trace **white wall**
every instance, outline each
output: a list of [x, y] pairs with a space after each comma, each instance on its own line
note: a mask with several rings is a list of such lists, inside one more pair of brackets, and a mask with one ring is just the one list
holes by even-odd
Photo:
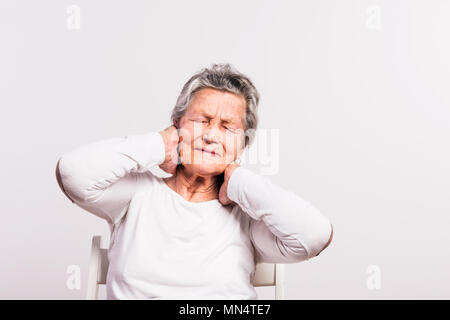
[[[334, 226], [334, 242], [319, 256], [309, 261], [286, 266], [287, 278], [286, 296], [290, 299], [372, 299], [449, 298], [450, 186], [450, 93], [448, 89], [450, 66], [450, 1], [440, 1], [336, 1], [179, 1], [175, 4], [164, 1], [7, 1], [0, 2], [0, 105], [2, 222], [0, 226], [0, 299], [80, 299], [85, 297], [90, 241], [92, 234], [110, 235], [107, 223], [72, 204], [59, 189], [54, 172], [58, 157], [65, 152], [85, 143], [105, 138], [161, 130], [169, 125], [169, 114], [183, 84], [195, 71], [214, 62], [229, 62], [253, 79], [261, 94], [260, 128], [280, 130], [279, 169], [270, 179], [310, 200], [329, 217]], [[66, 285], [68, 265], [78, 265], [81, 269], [82, 285], [80, 290], [69, 290]], [[381, 271], [381, 288], [373, 290], [368, 289], [366, 269], [373, 264]], [[68, 30], [67, 21], [74, 22], [66, 11], [72, 3], [81, 9], [80, 29]], [[273, 297], [272, 289], [259, 288], [260, 299]]]

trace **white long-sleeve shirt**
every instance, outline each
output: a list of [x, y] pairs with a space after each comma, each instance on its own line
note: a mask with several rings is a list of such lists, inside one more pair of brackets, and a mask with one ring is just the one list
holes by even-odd
[[233, 171], [228, 184], [228, 197], [238, 205], [224, 206], [217, 200], [201, 202], [190, 202], [169, 187], [162, 178], [148, 170], [163, 163], [165, 158], [165, 147], [162, 136], [156, 132], [102, 140], [79, 147], [63, 155], [59, 161], [60, 186], [70, 200], [80, 207], [106, 220], [111, 228], [110, 246], [108, 250], [109, 264], [106, 285], [107, 299], [257, 299], [257, 294], [252, 284], [256, 262], [291, 263], [303, 261], [315, 256], [322, 250], [330, 238], [331, 225], [328, 219], [309, 202], [290, 191], [284, 190], [267, 179], [241, 166]]

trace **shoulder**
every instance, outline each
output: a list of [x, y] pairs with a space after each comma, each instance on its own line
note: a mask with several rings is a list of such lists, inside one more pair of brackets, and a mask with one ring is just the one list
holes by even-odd
[[133, 173], [136, 177], [137, 184], [137, 188], [136, 193], [139, 193], [148, 191], [157, 187], [162, 183], [164, 183], [163, 179], [164, 177], [165, 176], [160, 176], [157, 172], [153, 171], [145, 171], [147, 172], [139, 173]]

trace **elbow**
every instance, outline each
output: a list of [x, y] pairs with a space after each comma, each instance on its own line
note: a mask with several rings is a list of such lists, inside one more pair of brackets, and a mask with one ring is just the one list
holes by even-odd
[[315, 248], [312, 253], [311, 251], [311, 257], [315, 257], [317, 256], [329, 246], [333, 238], [333, 225], [330, 223], [331, 232], [328, 228], [328, 231], [323, 235], [319, 236], [316, 242], [318, 244]]
[[291, 246], [290, 248], [294, 262], [301, 262], [313, 258], [317, 256], [329, 246], [332, 240], [333, 236], [333, 225], [330, 223], [328, 223], [312, 234], [311, 232], [308, 237], [303, 239], [303, 241], [299, 241], [300, 245], [295, 247]]
[[55, 170], [55, 174], [58, 185], [65, 196], [73, 203], [76, 201], [79, 202], [83, 202], [85, 197], [81, 189], [76, 186], [79, 184], [76, 180], [76, 174], [74, 174], [74, 170], [75, 166], [72, 165], [70, 160], [63, 156], [58, 159]]

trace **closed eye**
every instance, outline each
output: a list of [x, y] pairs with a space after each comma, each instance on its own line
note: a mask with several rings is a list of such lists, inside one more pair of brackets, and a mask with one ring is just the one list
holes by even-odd
[[226, 129], [234, 133], [236, 132], [236, 129], [235, 129], [231, 127], [227, 127], [225, 126]]

